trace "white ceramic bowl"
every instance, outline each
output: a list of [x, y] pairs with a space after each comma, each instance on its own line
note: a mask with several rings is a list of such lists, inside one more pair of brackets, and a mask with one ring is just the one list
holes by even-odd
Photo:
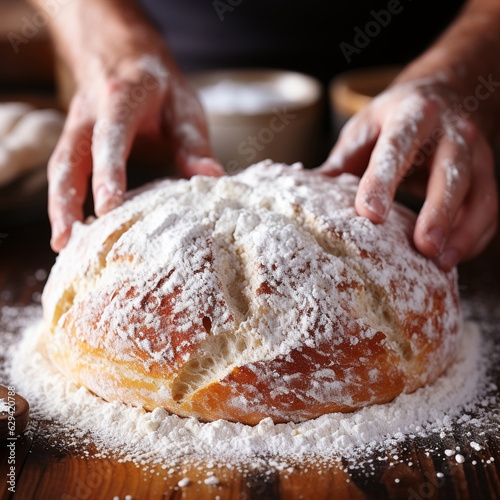
[[279, 70], [245, 69], [233, 69], [208, 72], [191, 75], [190, 80], [198, 92], [206, 113], [213, 146], [216, 155], [229, 173], [234, 173], [258, 161], [269, 158], [277, 162], [293, 163], [298, 161], [303, 162], [305, 166], [312, 166], [319, 138], [321, 123], [323, 93], [321, 84], [310, 76], [295, 72]]

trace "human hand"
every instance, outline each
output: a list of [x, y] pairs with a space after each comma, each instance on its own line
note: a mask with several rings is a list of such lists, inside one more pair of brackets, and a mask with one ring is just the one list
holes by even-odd
[[[378, 223], [385, 222], [398, 186], [403, 183], [425, 195], [425, 201], [419, 213], [414, 231], [414, 243], [422, 254], [437, 261], [444, 270], [451, 270], [458, 262], [475, 257], [484, 249], [496, 232], [498, 204], [492, 151], [481, 131], [471, 119], [453, 110], [458, 98], [445, 83], [437, 79], [426, 78], [419, 80], [395, 84], [376, 98], [347, 123], [325, 163], [317, 170], [327, 175], [337, 175], [345, 171], [361, 176], [355, 204], [358, 214]], [[426, 182], [422, 185], [422, 172]]]
[[[70, 6], [57, 20], [56, 40], [60, 46], [69, 47], [63, 55], [75, 81], [76, 89], [70, 105], [64, 129], [48, 166], [49, 188], [49, 216], [52, 228], [51, 247], [58, 252], [65, 246], [70, 236], [73, 222], [83, 219], [83, 204], [87, 196], [88, 179], [91, 175], [96, 216], [101, 216], [122, 203], [126, 189], [126, 163], [135, 138], [139, 135], [163, 138], [170, 143], [177, 167], [182, 175], [191, 176], [196, 174], [221, 175], [224, 171], [215, 159], [210, 145], [204, 113], [194, 91], [181, 73], [159, 35], [144, 21], [138, 27], [131, 24], [140, 18], [138, 13], [130, 14], [131, 19], [122, 20], [120, 16], [127, 12], [123, 4], [108, 2], [91, 2], [77, 10]], [[106, 20], [105, 26], [92, 28], [91, 24], [100, 18]], [[97, 17], [90, 11], [105, 8], [109, 10]]]

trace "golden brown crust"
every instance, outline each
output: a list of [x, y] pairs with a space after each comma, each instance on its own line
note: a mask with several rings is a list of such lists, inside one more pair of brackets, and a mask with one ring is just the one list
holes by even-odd
[[107, 400], [117, 400], [151, 409], [162, 407], [175, 414], [211, 421], [219, 418], [253, 424], [268, 416], [275, 422], [299, 421], [338, 411], [347, 412], [368, 405], [387, 402], [403, 392], [409, 393], [439, 377], [453, 359], [458, 344], [460, 317], [456, 272], [445, 274], [414, 250], [411, 238], [415, 216], [396, 204], [387, 223], [376, 227], [356, 215], [351, 207], [357, 179], [345, 175], [339, 180], [318, 178], [301, 170], [268, 164], [258, 166], [229, 180], [201, 178], [190, 181], [165, 181], [137, 194], [122, 207], [88, 226], [78, 228], [53, 270], [44, 295], [44, 314], [50, 333], [46, 344], [53, 363], [69, 378]]

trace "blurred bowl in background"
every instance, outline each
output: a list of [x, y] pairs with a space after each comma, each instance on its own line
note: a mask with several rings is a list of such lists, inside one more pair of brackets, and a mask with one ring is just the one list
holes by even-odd
[[190, 80], [197, 91], [206, 113], [213, 147], [215, 154], [228, 173], [235, 173], [258, 161], [269, 158], [277, 162], [293, 163], [299, 161], [308, 167], [314, 164], [322, 120], [323, 91], [320, 82], [308, 75], [284, 70], [249, 69], [236, 69], [205, 72], [190, 75]]
[[378, 67], [364, 68], [342, 73], [333, 79], [330, 83], [328, 89], [329, 100], [333, 122], [334, 134], [337, 135], [346, 122], [355, 114], [363, 108], [377, 95], [387, 88], [403, 68], [399, 66], [382, 66]]

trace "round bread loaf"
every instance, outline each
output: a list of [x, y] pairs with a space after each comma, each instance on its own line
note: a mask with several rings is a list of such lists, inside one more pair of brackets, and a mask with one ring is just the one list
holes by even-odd
[[332, 412], [348, 412], [371, 404], [388, 402], [401, 393], [409, 393], [436, 379], [453, 360], [459, 341], [461, 320], [456, 270], [447, 274], [417, 252], [411, 241], [416, 215], [396, 202], [385, 224], [377, 225], [357, 215], [353, 206], [359, 178], [346, 174], [331, 179], [302, 169], [300, 165], [288, 166], [265, 161], [236, 175], [217, 178], [197, 176], [189, 180], [162, 180], [130, 193], [124, 205], [93, 222], [75, 225], [70, 242], [57, 258], [43, 295], [47, 350], [54, 364], [70, 379], [108, 401], [120, 401], [152, 410], [159, 406], [177, 415], [195, 417], [205, 421], [220, 419], [255, 424], [268, 416], [275, 422], [301, 421]]

